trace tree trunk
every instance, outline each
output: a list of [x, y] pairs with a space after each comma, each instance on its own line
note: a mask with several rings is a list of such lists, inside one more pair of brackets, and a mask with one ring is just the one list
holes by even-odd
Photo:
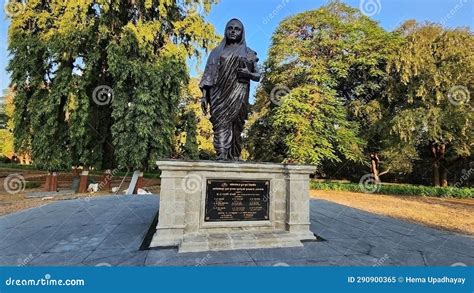
[[437, 160], [435, 159], [434, 158], [432, 166], [433, 176], [433, 186], [438, 186], [440, 185], [439, 170], [439, 164]]
[[372, 153], [371, 155], [370, 153], [371, 163], [371, 172], [376, 182], [380, 182], [379, 169], [379, 161], [380, 161], [377, 154], [376, 153]]
[[446, 147], [445, 144], [441, 144], [439, 147], [438, 154], [439, 152], [440, 170], [440, 186], [444, 187], [448, 186], [448, 184], [447, 177], [448, 173], [445, 155], [446, 151]]
[[441, 165], [440, 170], [440, 186], [445, 187], [449, 186], [448, 185], [447, 175], [448, 173], [447, 168], [443, 165]]
[[104, 174], [103, 178], [99, 187], [99, 190], [103, 190], [110, 191], [112, 188], [111, 184], [113, 176], [112, 171], [109, 169], [107, 169], [104, 173]]
[[442, 143], [443, 144], [432, 144], [430, 148], [431, 148], [431, 152], [433, 157], [432, 163], [433, 181], [433, 186], [444, 186], [442, 187], [448, 186], [447, 175], [448, 171], [447, 170], [445, 154], [446, 152], [446, 145]]

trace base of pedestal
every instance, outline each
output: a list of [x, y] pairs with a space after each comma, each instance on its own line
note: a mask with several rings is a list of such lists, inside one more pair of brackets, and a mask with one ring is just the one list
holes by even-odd
[[158, 222], [155, 233], [150, 244], [150, 248], [177, 246], [180, 253], [189, 252], [286, 247], [301, 247], [304, 240], [316, 240], [309, 228], [309, 175], [317, 169], [313, 166], [264, 163], [247, 163], [200, 161], [158, 161], [158, 167], [162, 171], [161, 178], [160, 205]]
[[199, 234], [197, 235], [186, 235], [179, 246], [179, 253], [228, 250], [249, 249], [277, 248], [288, 247], [299, 247], [303, 246], [297, 235], [294, 235], [286, 231], [276, 231], [272, 232], [244, 232], [222, 233], [213, 233], [206, 235]]

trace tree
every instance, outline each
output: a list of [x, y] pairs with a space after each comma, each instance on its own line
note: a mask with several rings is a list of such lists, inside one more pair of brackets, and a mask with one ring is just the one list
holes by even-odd
[[33, 0], [25, 3], [24, 10], [13, 17], [9, 30], [9, 48], [12, 58], [8, 68], [12, 77], [12, 85], [16, 92], [14, 122], [15, 148], [20, 151], [31, 152], [34, 162], [39, 168], [51, 171], [69, 169], [71, 165], [97, 168], [126, 167], [136, 169], [145, 169], [153, 167], [157, 158], [169, 156], [172, 148], [172, 140], [180, 94], [188, 79], [186, 60], [212, 45], [216, 38], [213, 28], [195, 8], [199, 4], [207, 14], [215, 0], [173, 1], [133, 1], [88, 0], [82, 1], [45, 1]]
[[11, 118], [13, 114], [13, 97], [14, 93], [11, 89], [5, 90], [4, 97], [0, 97], [0, 125], [1, 123], [0, 130], [0, 156], [5, 157], [11, 158], [14, 153], [13, 150], [13, 137], [11, 132], [12, 122]]
[[432, 155], [432, 163], [433, 185], [447, 186], [448, 182], [448, 170], [450, 165], [460, 159], [469, 157], [472, 153], [473, 140], [472, 115], [473, 102], [469, 97], [474, 88], [474, 36], [467, 28], [445, 29], [438, 25], [429, 23], [421, 25], [413, 21], [407, 21], [397, 31], [406, 38], [389, 65], [389, 73], [391, 77], [388, 89], [389, 116], [390, 131], [405, 145], [420, 152], [424, 148], [428, 148]]
[[[357, 10], [337, 1], [333, 1], [319, 9], [302, 13], [286, 19], [280, 24], [273, 37], [268, 59], [265, 65], [265, 76], [258, 91], [254, 117], [255, 122], [249, 132], [250, 138], [249, 145], [253, 159], [258, 159], [282, 161], [287, 160], [318, 164], [346, 161], [362, 162], [364, 158], [364, 149], [367, 144], [367, 159], [380, 142], [374, 137], [377, 132], [374, 127], [369, 135], [365, 136], [371, 126], [371, 122], [378, 121], [382, 116], [383, 107], [375, 101], [381, 97], [387, 77], [385, 67], [396, 42], [396, 37], [385, 31], [374, 21], [365, 16]], [[373, 121], [365, 118], [362, 112], [372, 114]]]
[[188, 111], [186, 114], [186, 141], [183, 147], [183, 151], [185, 158], [194, 160], [199, 158], [199, 150], [197, 140], [197, 117], [193, 111]]
[[183, 157], [189, 159], [201, 159], [208, 160], [215, 157], [215, 153], [213, 143], [212, 125], [209, 119], [202, 113], [200, 100], [201, 102], [202, 93], [199, 87], [199, 78], [191, 78], [188, 86], [185, 92], [183, 92], [180, 107], [179, 127], [177, 128], [176, 141], [177, 148], [175, 151], [177, 157]]
[[163, 4], [155, 8], [151, 5], [133, 6], [136, 17], [132, 23], [125, 23], [120, 38], [113, 41], [108, 51], [108, 59], [112, 75], [116, 83], [112, 117], [115, 121], [112, 131], [116, 153], [119, 164], [142, 169], [154, 166], [158, 158], [169, 157], [172, 151], [172, 137], [174, 133], [177, 111], [182, 91], [188, 81], [186, 59], [194, 54], [198, 54], [196, 46], [207, 48], [209, 40], [215, 37], [212, 27], [197, 13], [184, 14], [175, 3]]

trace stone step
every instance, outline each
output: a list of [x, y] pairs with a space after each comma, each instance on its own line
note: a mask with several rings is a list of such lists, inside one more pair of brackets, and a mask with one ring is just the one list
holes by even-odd
[[292, 247], [301, 247], [303, 245], [297, 236], [287, 231], [257, 232], [252, 232], [247, 231], [243, 232], [219, 233], [187, 235], [185, 237], [179, 246], [179, 253], [193, 252], [247, 249], [273, 248]]

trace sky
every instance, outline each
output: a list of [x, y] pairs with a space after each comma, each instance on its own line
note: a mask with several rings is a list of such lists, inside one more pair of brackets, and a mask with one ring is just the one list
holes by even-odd
[[[243, 22], [246, 30], [247, 45], [257, 52], [262, 63], [266, 58], [271, 41], [272, 34], [283, 19], [290, 16], [304, 11], [316, 9], [326, 4], [328, 0], [222, 0], [214, 6], [207, 18], [216, 28], [217, 32], [222, 35], [227, 21], [233, 18], [238, 18]], [[457, 27], [461, 26], [468, 27], [472, 30], [474, 23], [474, 0], [345, 0], [344, 2], [352, 7], [361, 8], [373, 19], [379, 22], [382, 27], [389, 31], [393, 30], [406, 20], [414, 19], [420, 22], [428, 21], [442, 24], [447, 27]], [[8, 63], [9, 56], [7, 48], [7, 33], [9, 21], [1, 8], [0, 23], [0, 90], [7, 89], [9, 82], [9, 77], [5, 69]], [[190, 61], [190, 69], [191, 75], [197, 74], [204, 64], [196, 64]], [[252, 92], [256, 89], [254, 84]], [[202, 58], [204, 63], [206, 58]]]

